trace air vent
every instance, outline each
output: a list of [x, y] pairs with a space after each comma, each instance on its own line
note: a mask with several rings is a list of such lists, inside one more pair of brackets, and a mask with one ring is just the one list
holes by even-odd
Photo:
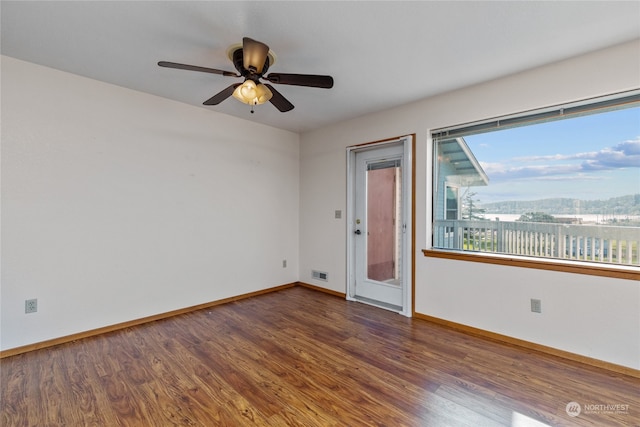
[[328, 281], [328, 273], [314, 270], [312, 270], [312, 278], [317, 280]]

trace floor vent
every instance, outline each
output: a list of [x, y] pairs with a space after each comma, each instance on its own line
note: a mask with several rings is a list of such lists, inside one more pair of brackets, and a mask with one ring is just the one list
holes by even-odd
[[312, 270], [312, 278], [317, 280], [328, 281], [328, 273], [324, 272], [316, 271], [317, 270]]

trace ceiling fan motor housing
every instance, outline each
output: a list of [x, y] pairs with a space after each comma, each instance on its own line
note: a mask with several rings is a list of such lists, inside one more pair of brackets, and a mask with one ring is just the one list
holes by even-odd
[[261, 74], [256, 74], [255, 70], [249, 69], [245, 69], [243, 61], [243, 49], [239, 48], [233, 52], [233, 62], [234, 66], [239, 73], [244, 77], [258, 83], [259, 78], [266, 73], [270, 65], [270, 61], [268, 56], [266, 57], [264, 66]]

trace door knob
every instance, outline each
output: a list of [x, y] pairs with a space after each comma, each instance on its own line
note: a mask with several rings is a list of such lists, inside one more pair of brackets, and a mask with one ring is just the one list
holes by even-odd
[[360, 235], [361, 233], [362, 232], [358, 229], [354, 231], [356, 232], [355, 233], [356, 235]]

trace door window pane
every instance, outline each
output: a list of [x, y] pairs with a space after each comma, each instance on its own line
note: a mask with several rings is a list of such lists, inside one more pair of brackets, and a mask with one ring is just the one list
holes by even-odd
[[399, 272], [400, 234], [400, 214], [401, 202], [400, 198], [401, 192], [400, 186], [402, 181], [400, 175], [401, 171], [400, 167], [395, 166], [380, 168], [372, 167], [367, 172], [367, 275], [369, 279], [389, 283], [399, 284]]

